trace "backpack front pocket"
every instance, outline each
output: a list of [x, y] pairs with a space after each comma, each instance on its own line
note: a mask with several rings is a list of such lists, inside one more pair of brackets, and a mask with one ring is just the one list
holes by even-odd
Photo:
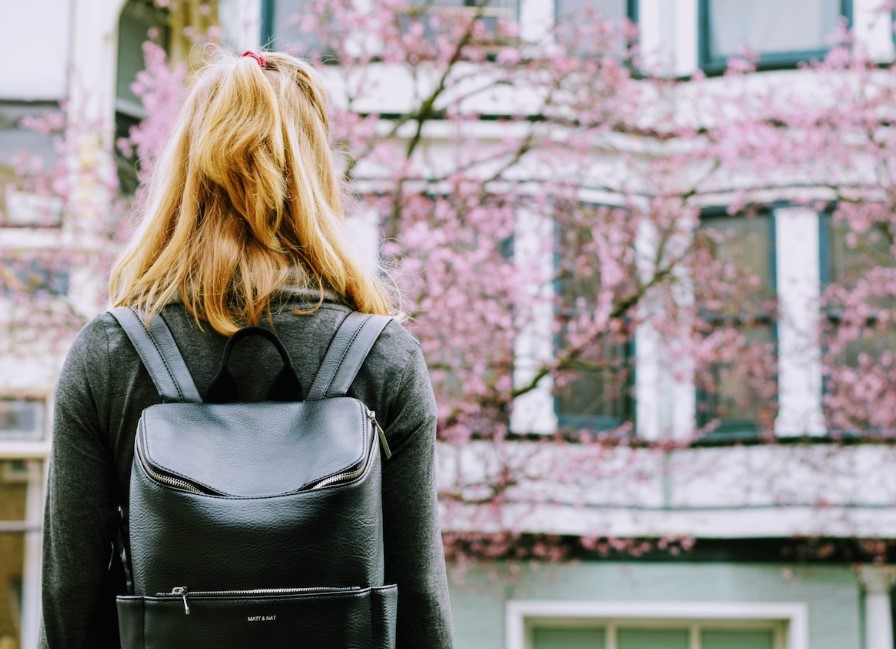
[[262, 647], [317, 649], [393, 649], [395, 645], [397, 586], [365, 588], [311, 588], [216, 591], [191, 591], [181, 586], [155, 596], [118, 596], [117, 601], [122, 649], [252, 649]]

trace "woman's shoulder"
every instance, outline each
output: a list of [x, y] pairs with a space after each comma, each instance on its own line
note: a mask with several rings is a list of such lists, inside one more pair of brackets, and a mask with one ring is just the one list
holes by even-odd
[[113, 321], [112, 315], [106, 311], [97, 315], [84, 324], [73, 340], [68, 353], [68, 359], [72, 361], [86, 362], [95, 361], [108, 355], [109, 349], [109, 331]]

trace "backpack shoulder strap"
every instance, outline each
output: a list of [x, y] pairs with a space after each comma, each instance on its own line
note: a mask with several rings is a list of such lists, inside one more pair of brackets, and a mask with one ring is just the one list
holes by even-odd
[[130, 340], [147, 370], [160, 396], [167, 402], [188, 402], [201, 403], [202, 399], [171, 333], [160, 313], [153, 318], [149, 327], [139, 312], [129, 307], [118, 307], [108, 311], [118, 321]]
[[331, 341], [320, 367], [306, 397], [308, 401], [345, 395], [350, 387], [377, 338], [392, 318], [387, 316], [353, 312], [344, 319]]

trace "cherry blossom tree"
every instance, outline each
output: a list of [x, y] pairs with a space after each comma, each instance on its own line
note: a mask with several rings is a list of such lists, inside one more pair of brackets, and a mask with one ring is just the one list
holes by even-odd
[[[651, 73], [649, 58], [637, 48], [637, 29], [587, 13], [522, 39], [513, 20], [493, 17], [487, 4], [463, 13], [442, 12], [428, 3], [388, 0], [363, 6], [352, 0], [309, 0], [296, 25], [295, 52], [316, 62], [332, 90], [335, 142], [357, 214], [374, 218], [383, 235], [381, 258], [401, 293], [408, 325], [424, 346], [439, 401], [439, 436], [447, 449], [480, 449], [474, 467], [458, 459], [446, 463], [442, 501], [472, 532], [446, 538], [453, 555], [504, 556], [520, 551], [520, 530], [497, 513], [506, 505], [545, 498], [537, 484], [563, 485], [575, 492], [579, 476], [600, 476], [607, 453], [626, 447], [663, 450], [686, 446], [713, 432], [726, 408], [752, 405], [759, 434], [772, 441], [777, 407], [775, 341], [756, 333], [779, 316], [775, 295], [727, 243], [744, 234], [726, 227], [724, 214], [753, 213], [780, 199], [827, 210], [845, 267], [827, 282], [818, 308], [820, 328], [806, 333], [806, 347], [823, 346], [827, 427], [840, 435], [896, 433], [896, 361], [892, 352], [896, 273], [893, 267], [896, 139], [892, 131], [896, 70], [874, 63], [844, 29], [825, 60], [807, 66], [812, 88], [756, 83], [750, 56], [734, 59], [723, 77], [674, 79]], [[724, 394], [728, 402], [697, 418], [687, 434], [647, 442], [634, 433], [634, 338], [645, 330], [658, 342], [672, 376], [694, 383], [702, 395]], [[184, 68], [170, 68], [159, 45], [145, 45], [146, 67], [134, 86], [150, 117], [113, 146], [124, 158], [140, 158], [139, 177], [145, 180], [182, 96]], [[23, 157], [20, 183], [31, 192], [56, 197], [69, 206], [87, 181], [114, 192], [115, 176], [87, 161], [73, 174], [76, 115], [32, 124], [59, 134], [60, 165], [48, 173]], [[91, 225], [102, 245], [88, 255], [99, 277], [128, 228], [127, 206], [138, 197], [118, 196], [113, 213]], [[599, 553], [687, 550], [690, 539], [622, 540], [595, 535], [578, 538], [579, 547]], [[537, 431], [540, 412], [521, 413], [521, 403], [539, 392], [553, 393], [589, 416]], [[560, 559], [569, 548], [560, 537], [535, 537], [525, 543], [526, 556]], [[40, 298], [5, 272], [1, 284], [28, 312]], [[704, 227], [707, 195], [726, 196], [717, 227]], [[82, 314], [45, 315], [58, 324], [57, 339], [68, 340]], [[617, 410], [609, 423], [593, 417], [609, 407]]]

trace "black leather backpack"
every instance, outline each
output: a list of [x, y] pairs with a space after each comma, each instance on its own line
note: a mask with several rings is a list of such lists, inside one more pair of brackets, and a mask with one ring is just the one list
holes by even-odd
[[[372, 411], [362, 401], [344, 396], [389, 317], [350, 313], [332, 339], [319, 372], [304, 397], [286, 349], [272, 331], [256, 326], [238, 331], [227, 341], [220, 370], [202, 401], [173, 338], [161, 315], [152, 318], [150, 328], [132, 308], [118, 308], [111, 311], [131, 340], [164, 402], [144, 409], [137, 429], [128, 508], [124, 515], [122, 551], [125, 567], [130, 569], [130, 592], [117, 600], [122, 649], [231, 649], [258, 648], [394, 649], [397, 589], [384, 583], [379, 437], [388, 458], [388, 446]], [[275, 345], [284, 363], [264, 402], [236, 402], [236, 383], [228, 369], [229, 356], [239, 339], [260, 335]]]

